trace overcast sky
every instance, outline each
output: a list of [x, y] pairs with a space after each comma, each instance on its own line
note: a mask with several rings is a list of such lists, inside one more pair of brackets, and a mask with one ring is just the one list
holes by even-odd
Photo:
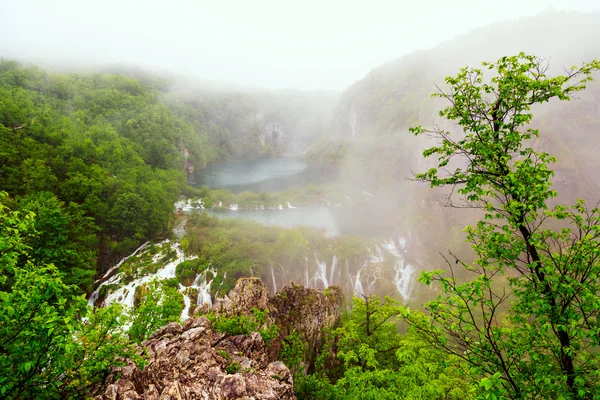
[[80, 65], [126, 64], [173, 72], [209, 80], [224, 81], [269, 88], [322, 89], [342, 90], [382, 63], [419, 49], [425, 49], [481, 26], [494, 22], [537, 14], [552, 7], [557, 10], [600, 11], [600, 0], [371, 0], [367, 1], [337, 0], [268, 1], [264, 0], [173, 0], [167, 1], [135, 0], [0, 0], [0, 57], [15, 57], [45, 64], [61, 62], [76, 62]]

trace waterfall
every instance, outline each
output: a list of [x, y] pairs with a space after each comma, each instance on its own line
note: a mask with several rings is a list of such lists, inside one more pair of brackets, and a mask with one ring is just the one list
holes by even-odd
[[405, 264], [404, 259], [398, 259], [395, 266], [395, 272], [394, 283], [398, 291], [405, 301], [408, 300], [411, 292], [412, 276], [415, 271], [414, 267], [409, 264]]
[[[212, 306], [212, 301], [210, 293], [210, 289], [213, 281], [217, 274], [216, 271], [211, 268], [203, 273], [198, 275], [194, 281], [192, 287], [198, 288], [197, 305], [209, 304], [207, 305]], [[206, 276], [208, 272], [212, 273], [212, 277], [209, 281]], [[203, 280], [200, 279], [203, 278]]]
[[114, 270], [119, 268], [127, 259], [136, 255], [149, 244], [149, 241], [147, 241], [139, 247], [131, 254], [123, 258], [114, 266], [107, 271], [102, 278], [96, 281], [97, 282], [108, 277]]
[[281, 272], [282, 282], [284, 283], [288, 281], [287, 276], [287, 272], [283, 266], [279, 263], [278, 262], [279, 268], [280, 266]]
[[232, 211], [236, 211], [239, 210], [239, 205], [237, 204], [232, 204], [227, 208]]
[[337, 259], [336, 255], [334, 253], [332, 260], [332, 265], [330, 274], [329, 283], [332, 284], [333, 282], [335, 270], [336, 269]]
[[179, 284], [179, 291], [182, 292], [183, 296], [184, 302], [184, 307], [180, 316], [181, 320], [185, 320], [185, 319], [189, 318], [189, 310], [191, 306], [191, 300], [183, 291], [187, 288], [181, 284]]
[[320, 262], [316, 254], [315, 253], [316, 264], [317, 268], [314, 276], [312, 280], [313, 281], [315, 282], [315, 287], [317, 282], [315, 281], [320, 280], [324, 286], [324, 288], [328, 288], [329, 287], [329, 283], [327, 279], [327, 266], [326, 262]]
[[201, 199], [194, 202], [192, 202], [192, 199], [183, 199], [174, 203], [174, 207], [176, 212], [180, 211], [184, 212], [188, 211], [192, 211], [200, 209], [204, 209], [204, 205]]
[[274, 294], [277, 293], [277, 288], [275, 276], [273, 267], [271, 264], [271, 271], [273, 287]]
[[289, 201], [286, 202], [288, 209], [293, 209], [298, 207], [296, 207], [291, 205]]
[[413, 281], [413, 275], [416, 269], [411, 265], [406, 263], [401, 250], [406, 247], [406, 239], [398, 236], [397, 240], [386, 240], [372, 249], [368, 248], [369, 258], [367, 262], [359, 271], [355, 279], [354, 288], [355, 293], [365, 295], [364, 288], [361, 277], [367, 264], [372, 264], [379, 265], [373, 270], [372, 276], [370, 273], [366, 275], [366, 287], [368, 294], [373, 292], [375, 288], [375, 283], [382, 278], [382, 270], [380, 264], [385, 261], [385, 255], [388, 254], [395, 258], [394, 273], [393, 282], [400, 295], [405, 301], [409, 299], [411, 292], [411, 288]]
[[384, 258], [382, 246], [376, 245], [375, 248], [375, 252], [374, 252], [369, 248], [368, 250], [370, 254], [370, 257], [369, 262], [372, 263], [378, 263], [383, 262], [385, 258]]
[[[191, 286], [186, 287], [179, 283], [179, 291], [183, 294], [184, 300], [184, 309], [182, 310], [181, 319], [184, 320], [189, 318], [189, 311], [191, 307], [191, 300], [185, 292], [189, 289], [196, 289], [198, 292], [196, 303], [197, 306], [208, 304], [212, 307], [212, 301], [210, 293], [210, 289], [213, 281], [217, 274], [215, 270], [211, 268], [197, 275]], [[207, 273], [211, 273], [212, 277], [209, 281], [207, 278]]]
[[[102, 280], [107, 278], [111, 273], [119, 268], [125, 261], [131, 257], [135, 256], [150, 243], [147, 241], [139, 247], [131, 254], [121, 259], [116, 265], [112, 267], [106, 272], [102, 278], [96, 281], [96, 283]], [[93, 292], [88, 300], [88, 306], [94, 307], [97, 300], [99, 296], [100, 290], [101, 287], [108, 283], [116, 283], [121, 279], [118, 277], [114, 277], [109, 280], [109, 282], [105, 282], [99, 285], [95, 291]]]
[[361, 273], [366, 266], [366, 262], [357, 273], [354, 284], [354, 295], [357, 296], [364, 296], [365, 294], [363, 286], [360, 277]]
[[306, 261], [305, 268], [305, 285], [304, 285], [307, 289], [309, 286], [309, 280], [308, 263], [308, 257], [305, 257]]
[[[134, 304], [135, 289], [139, 286], [155, 279], [163, 280], [175, 277], [176, 266], [187, 259], [192, 259], [196, 257], [186, 257], [180, 247], [179, 243], [172, 243], [167, 239], [159, 244], [159, 246], [168, 246], [175, 251], [176, 255], [175, 259], [168, 263], [162, 268], [155, 273], [137, 278], [125, 285], [108, 294], [102, 305], [107, 306], [116, 301], [117, 301], [128, 307], [132, 308]], [[120, 283], [121, 278], [121, 274], [116, 273], [113, 277], [100, 285], [97, 290], [98, 293], [100, 289], [104, 285]], [[155, 262], [162, 257], [161, 251], [151, 259]], [[94, 299], [94, 304], [97, 299], [98, 295], [97, 294]], [[90, 302], [92, 301], [92, 297], [90, 297]]]

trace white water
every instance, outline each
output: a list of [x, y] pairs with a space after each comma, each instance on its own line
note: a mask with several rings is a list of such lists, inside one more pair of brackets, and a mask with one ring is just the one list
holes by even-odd
[[176, 212], [179, 211], [187, 212], [188, 211], [192, 211], [200, 209], [204, 209], [204, 205], [202, 201], [203, 200], [192, 201], [192, 199], [182, 199], [174, 203], [174, 207]]
[[309, 281], [308, 287], [319, 288], [318, 282], [321, 282], [322, 288], [329, 288], [329, 282], [327, 278], [327, 262], [320, 262], [316, 254], [315, 253], [316, 267], [315, 274]]
[[333, 283], [334, 276], [337, 263], [337, 259], [336, 255], [333, 255], [329, 281], [331, 283]]
[[[212, 306], [212, 299], [210, 293], [210, 289], [213, 281], [217, 274], [215, 270], [211, 268], [203, 273], [196, 276], [195, 280], [193, 282], [189, 287], [179, 284], [179, 291], [183, 294], [184, 300], [184, 308], [181, 314], [181, 319], [185, 320], [189, 318], [189, 311], [191, 307], [191, 300], [186, 293], [189, 289], [196, 289], [198, 292], [196, 304], [198, 306], [205, 304]], [[213, 277], [209, 280], [207, 276], [209, 272]]]
[[[400, 248], [404, 249], [406, 245], [406, 239], [400, 236], [397, 241], [391, 240], [387, 240], [371, 249], [368, 249], [369, 255], [369, 259], [357, 273], [353, 287], [355, 295], [368, 295], [374, 292], [376, 281], [383, 279], [381, 265], [386, 259], [386, 253], [395, 258], [394, 273], [392, 280], [403, 300], [407, 301], [410, 297], [415, 269], [414, 267], [406, 262], [402, 254]], [[367, 264], [371, 264], [376, 267], [371, 271], [365, 275]], [[363, 281], [365, 281], [368, 293], [365, 293]]]
[[[173, 243], [171, 244], [169, 240], [166, 240], [160, 244], [163, 246], [170, 246], [176, 253], [176, 258], [157, 271], [156, 273], [137, 278], [126, 285], [121, 287], [107, 295], [106, 299], [104, 300], [103, 305], [107, 306], [116, 301], [120, 302], [128, 307], [132, 308], [134, 304], [135, 289], [139, 286], [155, 279], [159, 279], [161, 280], [173, 278], [175, 277], [176, 266], [180, 263], [186, 260], [186, 258], [178, 243]], [[119, 282], [121, 278], [119, 273], [113, 277], [117, 279], [113, 282], [110, 280], [104, 284], [115, 284]], [[153, 257], [153, 261], [160, 257]]]
[[274, 271], [272, 264], [271, 266], [271, 272], [273, 287], [273, 293], [277, 293], [277, 286]]
[[366, 266], [366, 264], [361, 267], [361, 268], [357, 273], [354, 284], [354, 295], [357, 296], [364, 296], [365, 294], [363, 286], [360, 277], [361, 273]]
[[[96, 281], [96, 283], [103, 279], [107, 278], [112, 272], [116, 270], [128, 259], [136, 255], [150, 243], [147, 241], [139, 247], [131, 254], [123, 258], [114, 266], [109, 269], [102, 278]], [[99, 296], [100, 289], [106, 282], [100, 285], [99, 285], [97, 289], [93, 292], [88, 300], [88, 306], [94, 307], [95, 303]]]
[[[107, 295], [106, 299], [103, 301], [102, 306], [108, 306], [114, 302], [118, 302], [130, 308], [134, 306], [135, 292], [136, 288], [155, 279], [162, 280], [174, 278], [177, 265], [183, 261], [195, 258], [196, 257], [186, 257], [180, 247], [179, 243], [171, 243], [168, 239], [156, 245], [164, 248], [168, 247], [176, 253], [175, 259], [171, 261], [156, 271], [156, 273], [136, 278], [127, 284], [120, 287]], [[98, 299], [100, 288], [106, 285], [115, 285], [121, 282], [122, 274], [118, 272], [108, 280], [102, 283], [90, 297], [88, 304], [93, 307]], [[155, 264], [164, 255], [160, 252], [153, 256], [152, 260]], [[143, 248], [140, 248], [133, 253], [128, 258], [136, 255]]]
[[[192, 286], [193, 287], [197, 288], [198, 292], [197, 305], [209, 304], [207, 305], [212, 306], [212, 301], [210, 293], [210, 289], [213, 281], [217, 274], [215, 270], [211, 268], [203, 273], [198, 275], [195, 280]], [[208, 272], [212, 274], [212, 278], [209, 280], [207, 276]]]
[[180, 316], [181, 320], [184, 320], [189, 318], [189, 311], [191, 307], [191, 299], [184, 293], [183, 292], [185, 291], [186, 287], [181, 284], [179, 284], [179, 291], [182, 292], [184, 301], [184, 307]]
[[404, 260], [399, 259], [396, 264], [395, 269], [396, 273], [394, 279], [394, 283], [398, 291], [405, 301], [409, 299], [411, 293], [412, 283], [412, 277], [415, 271], [414, 267], [409, 264], [405, 264]]
[[149, 244], [149, 241], [147, 241], [139, 247], [131, 254], [123, 258], [114, 266], [109, 269], [102, 278], [96, 281], [97, 282], [108, 277], [113, 271], [117, 269], [129, 258], [135, 255]]

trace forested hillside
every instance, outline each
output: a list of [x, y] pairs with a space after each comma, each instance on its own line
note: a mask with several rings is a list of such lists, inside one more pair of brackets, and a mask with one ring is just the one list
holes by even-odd
[[[32, 243], [33, 249], [44, 249], [43, 262], [59, 264], [68, 280], [89, 293], [98, 266], [104, 268], [148, 239], [166, 235], [174, 201], [187, 189], [187, 175], [212, 163], [235, 157], [258, 157], [293, 150], [290, 143], [300, 146], [313, 135], [318, 134], [328, 109], [311, 107], [311, 93], [305, 93], [296, 100], [296, 93], [278, 93], [267, 101], [253, 95], [215, 92], [193, 95], [168, 90], [172, 85], [168, 80], [144, 74], [131, 77], [115, 73], [55, 74], [4, 59], [0, 64], [0, 188], [11, 196], [3, 200], [10, 208], [36, 212], [39, 220], [36, 226], [45, 233], [37, 239], [48, 243]], [[295, 122], [290, 116], [308, 123], [306, 131], [299, 131], [301, 124], [292, 129]], [[325, 96], [324, 103], [333, 104], [333, 99]], [[295, 142], [294, 134], [305, 134]]]

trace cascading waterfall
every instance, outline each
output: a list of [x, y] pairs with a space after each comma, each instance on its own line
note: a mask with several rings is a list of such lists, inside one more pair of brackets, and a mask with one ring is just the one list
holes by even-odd
[[[327, 262], [320, 262], [316, 254], [315, 253], [316, 266], [316, 270], [314, 275], [309, 281], [307, 278], [308, 282], [307, 287], [312, 287], [316, 288], [320, 286], [316, 283], [320, 281], [324, 289], [329, 287], [329, 282], [327, 278]], [[306, 273], [308, 277], [308, 264], [307, 266]]]
[[366, 266], [366, 262], [359, 270], [357, 273], [354, 284], [354, 295], [357, 296], [364, 296], [365, 294], [363, 286], [360, 277], [362, 272]]
[[415, 270], [410, 264], [406, 264], [403, 259], [398, 259], [395, 266], [395, 272], [394, 283], [398, 291], [405, 301], [409, 299], [411, 291], [412, 277]]
[[305, 282], [304, 286], [308, 288], [309, 286], [309, 279], [308, 262], [308, 257], [305, 257], [306, 262], [305, 267]]
[[184, 301], [184, 307], [181, 314], [180, 318], [183, 320], [189, 318], [189, 311], [191, 307], [191, 299], [184, 292], [187, 288], [181, 284], [179, 284], [179, 291], [182, 292]]
[[[202, 274], [198, 275], [195, 280], [194, 283], [198, 290], [197, 305], [207, 304], [212, 307], [212, 301], [210, 293], [210, 289], [213, 281], [217, 274], [215, 270], [211, 269]], [[209, 271], [212, 275], [212, 277], [209, 281], [206, 276]], [[201, 277], [204, 280], [200, 280]]]
[[333, 255], [332, 261], [332, 265], [330, 275], [329, 282], [332, 283], [333, 283], [334, 276], [337, 263], [337, 259], [336, 255]]
[[274, 271], [272, 264], [271, 266], [271, 272], [273, 287], [273, 293], [277, 293], [277, 286]]
[[117, 269], [128, 259], [136, 255], [149, 244], [149, 241], [147, 241], [139, 247], [131, 254], [123, 258], [114, 266], [107, 271], [102, 278], [96, 281], [97, 282], [108, 277], [113, 271]]
[[[135, 279], [126, 285], [119, 288], [108, 295], [104, 301], [103, 305], [107, 306], [116, 301], [117, 301], [133, 309], [134, 301], [135, 289], [139, 286], [155, 279], [163, 280], [168, 279], [175, 278], [175, 271], [178, 264], [186, 260], [186, 258], [178, 243], [172, 243], [172, 245], [168, 239], [161, 243], [163, 246], [170, 245], [171, 249], [175, 251], [176, 255], [175, 259], [164, 266], [153, 274], [148, 275]], [[120, 276], [115, 274], [116, 281], [112, 282], [112, 280], [107, 281], [106, 284], [117, 284], [120, 280]], [[159, 258], [155, 256], [156, 257], [152, 259]]]
[[[128, 307], [132, 308], [134, 304], [135, 291], [138, 286], [149, 282], [155, 279], [162, 280], [175, 278], [176, 266], [183, 261], [197, 258], [194, 256], [190, 257], [186, 257], [180, 247], [179, 243], [171, 243], [168, 239], [157, 245], [162, 247], [169, 246], [175, 253], [175, 258], [153, 274], [151, 274], [137, 278], [125, 285], [108, 294], [102, 305], [107, 306], [116, 301]], [[90, 298], [88, 302], [91, 306], [95, 306], [101, 287], [107, 285], [115, 285], [120, 283], [122, 276], [118, 272], [109, 279], [101, 284]], [[154, 263], [162, 257], [162, 251], [151, 258]], [[134, 253], [128, 257], [134, 256]]]
[[406, 262], [399, 248], [405, 248], [406, 244], [406, 239], [400, 236], [396, 241], [392, 240], [387, 240], [371, 249], [368, 249], [369, 255], [369, 259], [361, 268], [358, 272], [354, 281], [354, 293], [358, 295], [366, 295], [362, 281], [366, 276], [366, 288], [370, 293], [374, 291], [376, 281], [383, 279], [381, 267], [376, 267], [371, 274], [364, 275], [367, 264], [380, 264], [384, 262], [386, 253], [395, 258], [394, 272], [393, 282], [399, 293], [405, 301], [409, 299], [412, 285], [415, 268]]
[[193, 199], [183, 199], [174, 203], [174, 208], [176, 212], [179, 211], [186, 212], [204, 209], [204, 204], [202, 200], [201, 199], [194, 201], [191, 200]]
[[[102, 278], [96, 281], [96, 283], [102, 280], [107, 278], [112, 272], [116, 270], [128, 259], [136, 255], [151, 242], [147, 241], [139, 247], [131, 254], [121, 259], [116, 265], [112, 267], [106, 272]], [[98, 287], [92, 294], [88, 300], [88, 306], [94, 307], [95, 303], [99, 297], [100, 289], [105, 283], [101, 284]]]
[[[182, 320], [189, 318], [189, 311], [191, 307], [191, 300], [185, 292], [189, 289], [196, 289], [198, 293], [196, 303], [197, 307], [206, 304], [212, 307], [212, 299], [210, 293], [210, 289], [213, 281], [217, 274], [214, 269], [210, 268], [202, 273], [197, 275], [192, 284], [188, 287], [179, 284], [179, 291], [184, 295], [184, 308], [181, 315]], [[209, 280], [207, 276], [208, 272], [212, 274], [212, 278]]]

